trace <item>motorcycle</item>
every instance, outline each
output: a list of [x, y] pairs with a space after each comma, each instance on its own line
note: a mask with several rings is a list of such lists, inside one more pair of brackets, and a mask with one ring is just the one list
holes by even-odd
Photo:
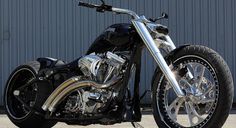
[[[4, 97], [4, 104], [8, 117], [16, 126], [24, 128], [45, 128], [54, 126], [58, 122], [64, 122], [70, 125], [84, 125], [97, 124], [110, 125], [125, 122], [131, 122], [134, 127], [142, 127], [136, 123], [141, 121], [142, 116], [140, 108], [140, 80], [141, 60], [142, 50], [146, 47], [158, 65], [153, 76], [151, 88], [151, 92], [153, 115], [158, 127], [163, 128], [191, 127], [214, 128], [222, 127], [228, 116], [230, 111], [233, 99], [233, 81], [231, 73], [226, 63], [218, 53], [211, 49], [204, 46], [196, 45], [184, 45], [177, 48], [169, 36], [167, 27], [155, 22], [169, 17], [164, 12], [162, 16], [156, 19], [146, 19], [145, 16], [140, 16], [130, 10], [112, 7], [101, 0], [102, 4], [98, 5], [89, 3], [79, 2], [79, 6], [90, 8], [95, 8], [97, 12], [112, 12], [116, 14], [126, 14], [131, 16], [131, 23], [123, 23], [111, 25], [96, 39], [90, 47], [85, 55], [67, 64], [64, 61], [48, 57], [42, 58], [29, 62], [18, 67], [11, 73], [6, 85]], [[134, 88], [130, 90], [130, 76], [134, 73]], [[181, 122], [180, 117], [187, 120]]]

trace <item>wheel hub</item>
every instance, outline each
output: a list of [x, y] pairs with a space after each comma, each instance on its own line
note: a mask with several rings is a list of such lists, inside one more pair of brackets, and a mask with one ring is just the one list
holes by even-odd
[[[190, 101], [196, 104], [211, 102], [213, 102], [215, 98], [215, 94], [213, 89], [212, 91], [212, 86], [211, 82], [210, 82], [205, 78], [201, 78], [205, 80], [199, 85], [187, 83], [188, 87], [183, 89], [184, 90], [186, 94], [185, 99], [188, 101]], [[187, 80], [183, 80], [186, 82], [187, 82]]]

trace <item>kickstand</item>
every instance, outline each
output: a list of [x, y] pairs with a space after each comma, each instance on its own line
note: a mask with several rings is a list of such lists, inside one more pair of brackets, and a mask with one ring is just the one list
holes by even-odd
[[135, 128], [145, 128], [143, 126], [136, 122], [131, 122], [132, 126]]

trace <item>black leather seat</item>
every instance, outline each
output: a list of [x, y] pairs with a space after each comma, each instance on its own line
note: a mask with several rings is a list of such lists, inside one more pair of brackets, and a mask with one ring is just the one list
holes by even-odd
[[36, 60], [40, 62], [40, 67], [43, 68], [47, 68], [58, 67], [62, 66], [66, 64], [64, 61], [58, 59], [47, 57], [43, 57], [45, 58], [39, 58]]

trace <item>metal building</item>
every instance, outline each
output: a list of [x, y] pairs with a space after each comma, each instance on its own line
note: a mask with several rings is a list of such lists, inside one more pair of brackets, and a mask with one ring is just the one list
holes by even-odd
[[[98, 35], [108, 26], [114, 23], [125, 22], [129, 22], [128, 16], [118, 15], [113, 15], [110, 13], [98, 13], [94, 10], [80, 7], [77, 6], [77, 0], [0, 0], [0, 105], [4, 104], [2, 99], [5, 84], [10, 72], [17, 66], [30, 60], [34, 60], [38, 57], [48, 56], [62, 59], [69, 62], [85, 53], [89, 46]], [[160, 21], [169, 27], [171, 36], [178, 46], [185, 43], [200, 44], [208, 46], [220, 53], [227, 62], [236, 81], [236, 70], [235, 66], [236, 62], [236, 53], [234, 48], [236, 48], [236, 0], [111, 0], [106, 0], [108, 4], [119, 7], [128, 8], [135, 11], [139, 14], [144, 14], [148, 17], [157, 17], [161, 15], [161, 11], [169, 14], [169, 20]], [[143, 58], [142, 77], [141, 82], [142, 92], [146, 89], [150, 89], [151, 79], [154, 70], [156, 66], [153, 60], [146, 50]], [[150, 97], [146, 97], [143, 102], [148, 103]], [[99, 1], [91, 0], [89, 2], [99, 3]], [[236, 96], [234, 101], [236, 102]], [[83, 0], [87, 2], [88, 0]]]

